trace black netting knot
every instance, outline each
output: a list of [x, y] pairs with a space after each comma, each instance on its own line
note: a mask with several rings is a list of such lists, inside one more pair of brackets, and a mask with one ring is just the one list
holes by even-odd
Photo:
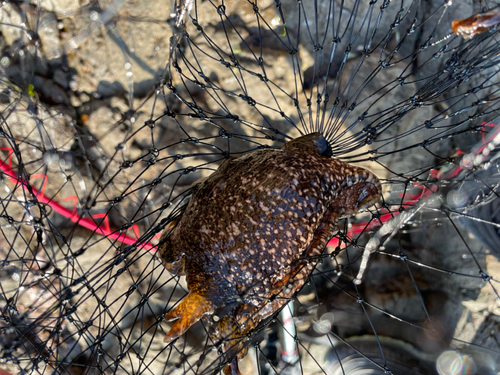
[[224, 15], [225, 13], [226, 8], [225, 7], [224, 5], [219, 5], [217, 8], [217, 13], [220, 15]]
[[122, 168], [129, 168], [133, 166], [133, 162], [131, 161], [127, 161], [129, 160], [122, 162], [121, 167]]
[[199, 24], [197, 20], [193, 18], [192, 22], [193, 24], [197, 29], [197, 30], [202, 31], [203, 29], [203, 27]]
[[252, 107], [256, 105], [256, 101], [252, 98], [246, 95], [240, 94], [239, 97], [248, 103]]
[[483, 281], [488, 282], [493, 278], [487, 274], [484, 271], [480, 271], [480, 275], [483, 280]]

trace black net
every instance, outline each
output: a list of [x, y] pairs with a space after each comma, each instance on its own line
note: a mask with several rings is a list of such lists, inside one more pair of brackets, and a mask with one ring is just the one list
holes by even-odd
[[[26, 0], [1, 3], [0, 172], [0, 372], [31, 374], [189, 374], [236, 373], [234, 357], [240, 353], [239, 371], [244, 374], [496, 374], [500, 369], [500, 293], [499, 166], [498, 159], [500, 99], [498, 94], [499, 16], [494, 2], [388, 1], [345, 0], [275, 1], [126, 1]], [[172, 324], [164, 318], [189, 292], [185, 277], [169, 274], [156, 254], [162, 233], [173, 229], [184, 212], [197, 181], [210, 175], [227, 159], [281, 146], [289, 140], [318, 131], [328, 140], [332, 157], [370, 170], [382, 181], [382, 201], [340, 221], [338, 232], [322, 253], [307, 260], [317, 265], [298, 294], [263, 319], [231, 348], [209, 334], [214, 328], [203, 318], [168, 345], [162, 341]], [[482, 13], [462, 26], [472, 35], [452, 33], [452, 22]]]

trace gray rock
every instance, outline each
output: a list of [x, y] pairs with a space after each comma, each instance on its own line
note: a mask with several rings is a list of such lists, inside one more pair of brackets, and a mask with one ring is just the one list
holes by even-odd
[[[313, 41], [317, 40], [322, 41], [324, 37], [326, 41], [330, 41], [334, 38], [332, 24], [335, 23], [335, 30], [337, 30], [337, 24], [339, 20], [339, 15], [341, 12], [340, 25], [340, 31], [348, 30], [344, 37], [347, 41], [350, 31], [354, 35], [359, 32], [362, 37], [357, 38], [355, 43], [359, 45], [364, 43], [366, 33], [368, 32], [368, 24], [370, 27], [368, 35], [371, 35], [377, 18], [380, 14], [381, 20], [380, 25], [374, 37], [374, 41], [372, 46], [386, 36], [387, 32], [397, 16], [401, 8], [408, 9], [412, 2], [408, 0], [401, 1], [401, 7], [392, 5], [381, 11], [382, 1], [376, 2], [373, 6], [373, 13], [371, 13], [369, 1], [346, 0], [348, 1], [336, 1], [332, 7], [330, 1], [322, 1], [294, 2], [286, 1], [281, 3], [287, 32], [291, 33], [292, 37], [297, 37], [297, 31], [300, 30], [300, 42], [312, 55], [314, 50]], [[367, 22], [368, 18], [372, 20], [372, 23]], [[316, 38], [316, 29], [318, 32], [318, 38]], [[349, 39], [349, 44], [353, 41]], [[329, 12], [332, 16], [328, 17]]]
[[11, 102], [11, 90], [7, 88], [8, 89], [4, 89], [0, 94], [0, 103], [3, 104], [7, 104]]
[[53, 79], [53, 81], [64, 89], [67, 90], [69, 87], [68, 74], [64, 72], [64, 71], [60, 69], [56, 69], [54, 72]]
[[105, 98], [115, 96], [120, 96], [126, 94], [126, 90], [125, 90], [120, 82], [116, 81], [112, 82], [104, 81], [100, 81], [97, 86], [96, 93], [100, 96], [98, 97]]
[[53, 103], [58, 104], [69, 104], [69, 100], [64, 90], [57, 85], [51, 80], [44, 80], [40, 78], [43, 81], [41, 93], [45, 99]]

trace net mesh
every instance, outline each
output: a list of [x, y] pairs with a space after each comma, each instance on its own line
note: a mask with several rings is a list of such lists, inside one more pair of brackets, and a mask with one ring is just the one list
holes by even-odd
[[[170, 345], [162, 341], [170, 325], [163, 318], [188, 292], [185, 278], [168, 274], [156, 253], [162, 232], [183, 213], [195, 182], [213, 173], [224, 160], [267, 148], [276, 148], [301, 135], [320, 131], [329, 142], [334, 157], [372, 170], [383, 183], [383, 199], [377, 205], [342, 220], [339, 231], [322, 254], [311, 259], [319, 263], [292, 303], [265, 320], [244, 340], [249, 352], [239, 365], [242, 374], [431, 374], [493, 374], [499, 372], [500, 346], [497, 335], [500, 323], [498, 185], [499, 102], [498, 85], [499, 36], [495, 25], [469, 39], [451, 32], [451, 22], [490, 10], [495, 14], [496, 2], [316, 0], [312, 1], [189, 1], [181, 2], [37, 0], [1, 3], [0, 172], [0, 368], [11, 373], [115, 374], [209, 374], [221, 372], [234, 356], [207, 335], [208, 328], [201, 320]], [[285, 347], [294, 342], [295, 360], [287, 359]]]

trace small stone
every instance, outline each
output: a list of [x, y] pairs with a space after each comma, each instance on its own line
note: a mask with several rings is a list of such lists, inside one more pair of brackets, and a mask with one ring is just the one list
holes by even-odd
[[462, 305], [463, 305], [469, 310], [474, 313], [486, 310], [487, 312], [488, 308], [488, 302], [486, 301], [462, 301]]
[[126, 92], [121, 83], [117, 81], [112, 82], [104, 81], [100, 81], [98, 84], [96, 91], [100, 98], [106, 98], [116, 96], [124, 95]]
[[34, 5], [37, 5], [41, 7], [50, 12], [55, 12], [60, 13], [64, 15], [76, 12], [80, 7], [79, 1], [77, 0], [31, 0], [30, 3]]
[[60, 59], [62, 55], [61, 50], [60, 40], [59, 35], [58, 24], [55, 14], [49, 13], [44, 16], [41, 20], [39, 29], [38, 30], [38, 34], [42, 43], [42, 48], [44, 52], [46, 59], [50, 61]]
[[66, 90], [69, 88], [69, 85], [67, 73], [66, 73], [60, 69], [56, 69], [54, 72], [53, 79], [53, 81], [61, 87]]
[[11, 102], [11, 90], [9, 89], [4, 89], [0, 94], [0, 103], [3, 104], [7, 104]]
[[21, 25], [22, 21], [20, 13], [17, 10], [11, 3], [7, 3], [0, 8], [0, 23], [1, 21], [0, 30], [2, 35], [5, 40], [6, 44], [10, 45], [20, 38], [22, 34], [22, 30], [19, 26]]

